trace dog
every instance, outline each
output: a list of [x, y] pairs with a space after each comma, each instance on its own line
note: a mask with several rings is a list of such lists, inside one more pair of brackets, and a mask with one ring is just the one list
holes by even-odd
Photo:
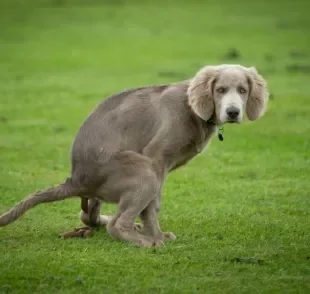
[[[31, 208], [41, 203], [63, 200], [74, 197], [81, 197], [81, 206], [80, 219], [87, 227], [76, 230], [63, 236], [87, 236], [94, 227], [105, 226], [110, 236], [115, 239], [129, 242], [141, 246], [163, 246], [166, 239], [176, 239], [172, 232], [162, 232], [158, 222], [158, 215], [161, 204], [161, 192], [168, 173], [186, 164], [206, 147], [219, 129], [226, 123], [241, 123], [246, 115], [250, 121], [257, 120], [265, 113], [269, 98], [267, 83], [254, 67], [246, 67], [239, 65], [229, 65], [206, 66], [199, 70], [192, 79], [170, 84], [150, 86], [132, 89], [110, 96], [97, 106], [80, 127], [72, 146], [71, 155], [71, 176], [58, 186], [35, 192], [27, 197], [7, 212], [0, 216], [0, 226], [4, 226], [16, 220]], [[114, 216], [100, 215], [101, 203], [118, 203], [118, 210]], [[135, 224], [136, 217], [140, 217], [141, 223]]]

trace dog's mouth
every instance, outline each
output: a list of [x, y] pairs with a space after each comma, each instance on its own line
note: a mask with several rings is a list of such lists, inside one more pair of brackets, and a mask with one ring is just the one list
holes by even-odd
[[226, 122], [232, 124], [236, 123], [240, 123], [241, 122], [237, 119], [232, 119], [234, 120], [229, 120]]

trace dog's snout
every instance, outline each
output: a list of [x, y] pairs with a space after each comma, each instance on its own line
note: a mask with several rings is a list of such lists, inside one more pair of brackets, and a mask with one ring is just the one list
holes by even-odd
[[234, 107], [229, 107], [226, 111], [227, 114], [230, 119], [236, 119], [238, 116], [240, 112], [240, 110], [238, 108]]

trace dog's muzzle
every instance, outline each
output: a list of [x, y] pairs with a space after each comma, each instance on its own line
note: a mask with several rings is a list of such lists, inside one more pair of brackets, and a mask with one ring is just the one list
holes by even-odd
[[232, 123], [234, 122], [238, 122], [239, 120], [240, 109], [236, 108], [238, 107], [232, 106], [228, 108], [227, 107], [226, 113], [227, 117], [227, 121]]

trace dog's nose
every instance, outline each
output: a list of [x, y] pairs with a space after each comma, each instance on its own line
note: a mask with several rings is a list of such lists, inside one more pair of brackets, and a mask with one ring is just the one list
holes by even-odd
[[240, 110], [238, 108], [234, 107], [229, 107], [226, 111], [227, 114], [230, 119], [234, 119], [237, 118], [240, 112]]

